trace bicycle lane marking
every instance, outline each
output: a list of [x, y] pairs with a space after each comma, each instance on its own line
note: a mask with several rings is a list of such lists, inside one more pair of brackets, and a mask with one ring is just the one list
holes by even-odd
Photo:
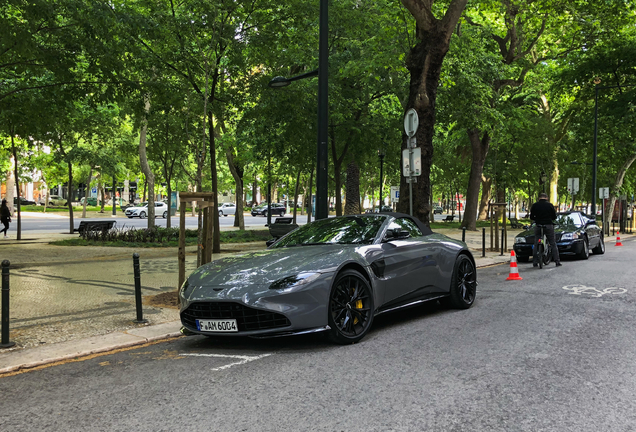
[[224, 358], [231, 359], [235, 359], [239, 360], [222, 366], [210, 369], [213, 371], [219, 371], [231, 368], [232, 367], [241, 365], [273, 355], [274, 354], [269, 353], [256, 356], [238, 355], [214, 354], [190, 353], [181, 353], [180, 356], [203, 357]]
[[627, 288], [615, 287], [608, 287], [602, 290], [598, 289], [594, 287], [582, 285], [570, 285], [562, 287], [563, 290], [571, 291], [567, 294], [578, 295], [585, 295], [596, 298], [600, 298], [604, 295], [623, 294], [627, 292]]

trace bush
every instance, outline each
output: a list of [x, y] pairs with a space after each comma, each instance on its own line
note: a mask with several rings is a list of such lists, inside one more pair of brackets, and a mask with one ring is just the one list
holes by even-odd
[[[178, 241], [179, 237], [179, 228], [162, 228], [164, 227], [145, 228], [125, 227], [116, 228], [106, 231], [85, 231], [80, 234], [80, 238], [84, 240], [98, 242], [114, 242], [121, 241], [129, 243], [162, 243], [174, 241]], [[197, 238], [197, 230], [191, 229], [185, 229], [185, 238]]]

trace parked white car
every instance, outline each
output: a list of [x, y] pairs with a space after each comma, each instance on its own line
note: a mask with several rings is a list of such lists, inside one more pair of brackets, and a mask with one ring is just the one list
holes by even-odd
[[49, 206], [62, 206], [66, 205], [67, 201], [67, 200], [58, 195], [50, 195], [49, 198]]
[[[129, 218], [138, 217], [144, 220], [148, 215], [148, 203], [144, 202], [136, 206], [127, 208], [125, 211], [125, 215]], [[167, 218], [168, 212], [168, 207], [166, 203], [162, 202], [155, 202], [155, 217], [160, 217]]]
[[222, 216], [235, 215], [236, 211], [236, 207], [234, 203], [221, 203], [223, 204], [219, 204], [218, 209], [219, 216]]

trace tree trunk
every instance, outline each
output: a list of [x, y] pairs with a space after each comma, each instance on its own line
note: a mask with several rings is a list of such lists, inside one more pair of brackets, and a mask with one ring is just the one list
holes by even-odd
[[21, 241], [21, 209], [20, 196], [19, 175], [18, 164], [17, 151], [15, 147], [14, 138], [14, 131], [12, 126], [11, 134], [11, 138], [12, 150], [14, 162], [14, 173], [16, 189], [17, 205], [17, 234], [16, 239]]
[[314, 169], [312, 168], [310, 172], [310, 173], [307, 198], [308, 202], [307, 213], [307, 224], [311, 223], [312, 217], [312, 199], [313, 179]]
[[491, 195], [492, 178], [486, 177], [482, 174], [481, 181], [481, 198], [479, 206], [478, 220], [482, 220], [483, 221], [487, 220], [488, 206], [488, 202], [490, 201]]
[[467, 193], [465, 214], [464, 220], [461, 226], [474, 231], [476, 230], [476, 218], [478, 206], [479, 194], [483, 170], [491, 138], [487, 131], [480, 139], [480, 131], [477, 129], [468, 130], [468, 136], [471, 144], [472, 152], [472, 160]]
[[347, 166], [346, 189], [346, 202], [344, 211], [345, 215], [357, 214], [361, 214], [360, 201], [360, 171], [356, 161], [351, 161]]
[[558, 196], [558, 188], [559, 170], [557, 154], [558, 152], [558, 146], [555, 144], [552, 157], [552, 171], [550, 176], [549, 185], [549, 198], [550, 202], [554, 203], [559, 201]]
[[293, 204], [294, 205], [293, 212], [293, 223], [295, 224], [297, 220], [297, 203], [299, 192], [300, 181], [300, 177], [302, 170], [300, 169], [299, 168], [296, 180], [294, 195]]
[[[6, 174], [6, 193], [5, 198], [7, 201], [7, 205], [9, 208], [13, 217], [14, 211], [14, 203], [13, 205], [14, 200], [15, 180], [13, 168], [9, 168]], [[11, 158], [10, 163], [12, 167], [13, 167], [15, 163], [14, 157], [12, 155]]]
[[[69, 233], [72, 234], [74, 233], [74, 219], [72, 203], [73, 197], [72, 189], [73, 185], [72, 164], [70, 161], [67, 161], [69, 181], [68, 179], [68, 192], [67, 203], [69, 210]], [[113, 205], [115, 205], [114, 196], [113, 194]]]
[[[406, 58], [406, 66], [410, 75], [409, 94], [405, 109], [415, 109], [419, 118], [419, 126], [414, 134], [421, 151], [421, 174], [413, 185], [413, 215], [421, 220], [425, 225], [429, 223], [431, 185], [430, 184], [430, 170], [432, 165], [436, 99], [439, 79], [444, 58], [448, 50], [451, 36], [468, 0], [452, 0], [442, 19], [435, 18], [432, 10], [433, 2], [424, 2], [420, 0], [402, 0], [403, 4], [415, 18], [417, 43], [412, 47]], [[400, 197], [409, 197], [409, 186], [405, 177], [401, 176]], [[410, 204], [408, 199], [401, 199], [398, 205], [398, 211], [408, 212]], [[408, 149], [408, 137], [404, 133], [403, 138], [402, 149]]]
[[[634, 153], [624, 162], [622, 166], [617, 173], [613, 187], [610, 190], [610, 197], [607, 204], [609, 206], [605, 210], [605, 214], [607, 215], [606, 220], [611, 223], [616, 200], [622, 186], [626, 172], [632, 164], [636, 159], [636, 153]], [[594, 195], [593, 199], [596, 199], [596, 191], [593, 191]]]
[[[147, 157], [146, 147], [148, 122], [147, 119], [150, 109], [150, 97], [147, 93], [144, 97], [145, 107], [140, 130], [139, 149], [139, 153], [141, 169], [145, 176], [148, 183], [148, 222], [147, 226], [149, 229], [155, 227], [155, 209], [154, 186], [154, 175], [149, 165]], [[115, 196], [115, 191], [113, 191], [113, 196]], [[116, 205], [114, 201], [112, 205]]]
[[172, 202], [172, 192], [171, 183], [170, 179], [166, 179], [167, 181], [167, 192], [168, 196], [167, 197], [168, 211], [166, 223], [166, 227], [169, 228], [171, 227], [171, 216]]
[[236, 163], [235, 161], [233, 152], [231, 148], [226, 148], [226, 157], [231, 173], [235, 180], [236, 196], [236, 206], [234, 226], [239, 228], [241, 230], [245, 230], [243, 210], [244, 206], [243, 201], [243, 178], [244, 172], [243, 167]]
[[[208, 112], [208, 127], [210, 143], [209, 148], [210, 162], [212, 186], [213, 200], [213, 208], [218, 210], [218, 180], [216, 164], [215, 137], [212, 112]], [[213, 244], [212, 253], [220, 253], [220, 233], [219, 216], [218, 211], [213, 211], [211, 215], [213, 222]], [[214, 97], [214, 92], [216, 85], [215, 80], [213, 80], [213, 84], [211, 96], [212, 100]]]
[[82, 218], [86, 218], [86, 211], [88, 200], [88, 192], [90, 189], [90, 184], [92, 176], [92, 172], [93, 168], [91, 166], [89, 169], [89, 173], [87, 181], [85, 190], [83, 207], [82, 214]]

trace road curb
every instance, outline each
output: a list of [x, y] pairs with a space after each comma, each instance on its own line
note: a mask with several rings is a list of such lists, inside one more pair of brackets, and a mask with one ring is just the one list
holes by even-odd
[[105, 353], [120, 349], [132, 347], [162, 340], [176, 338], [182, 336], [179, 330], [182, 325], [178, 320], [153, 326], [143, 327], [120, 332], [116, 332], [105, 335], [70, 341], [52, 345], [23, 350], [11, 351], [4, 353], [0, 352], [0, 363], [11, 362], [7, 365], [0, 366], [0, 376], [9, 373], [31, 369], [66, 360], [78, 359], [96, 354]]

